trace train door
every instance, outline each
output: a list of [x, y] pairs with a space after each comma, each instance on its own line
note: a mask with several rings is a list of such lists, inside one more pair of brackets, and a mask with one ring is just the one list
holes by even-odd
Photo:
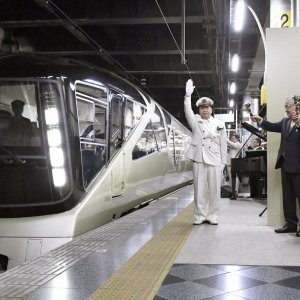
[[105, 88], [91, 85], [81, 82], [76, 82], [76, 98], [79, 127], [80, 147], [82, 166], [83, 185], [86, 187], [91, 183], [93, 179], [102, 169], [106, 165], [107, 159], [107, 119], [108, 113], [107, 96], [107, 92]]
[[110, 126], [109, 135], [109, 144], [110, 160], [114, 159], [114, 166], [112, 169], [112, 177], [111, 175], [112, 183], [112, 196], [115, 197], [121, 196], [125, 188], [124, 183], [124, 155], [117, 155], [118, 150], [121, 148], [123, 141], [123, 126], [122, 126], [124, 118], [124, 104], [122, 92], [120, 92], [114, 89], [110, 89], [110, 115], [109, 128]]

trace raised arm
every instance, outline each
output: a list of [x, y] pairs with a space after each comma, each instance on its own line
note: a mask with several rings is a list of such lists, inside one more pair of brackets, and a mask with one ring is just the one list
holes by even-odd
[[191, 102], [191, 96], [194, 90], [194, 87], [193, 82], [190, 78], [186, 83], [186, 93], [184, 101], [184, 106], [185, 116], [192, 130], [194, 129], [195, 123], [195, 117], [194, 113], [192, 109]]

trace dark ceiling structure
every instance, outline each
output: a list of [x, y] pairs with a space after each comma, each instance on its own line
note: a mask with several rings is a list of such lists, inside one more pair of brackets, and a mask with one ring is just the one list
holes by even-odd
[[[230, 14], [235, 0], [131, 0], [127, 1], [117, 0], [0, 0], [0, 56], [12, 53], [43, 53], [49, 55], [81, 58], [115, 72], [141, 86], [164, 107], [182, 121], [184, 120], [183, 107], [183, 97], [185, 93], [185, 83], [190, 77], [197, 88], [192, 97], [208, 96], [215, 100], [216, 107], [228, 107], [228, 86], [231, 81], [235, 81], [237, 85], [237, 93], [235, 99], [239, 102], [245, 90], [256, 94], [259, 90], [259, 84], [263, 75], [263, 68], [252, 70], [256, 58], [260, 35], [256, 22], [248, 11], [246, 29], [241, 33], [234, 33], [230, 27]], [[252, 7], [261, 23], [265, 24], [269, 11], [269, 1], [251, 0], [246, 2]], [[230, 52], [238, 52], [241, 57], [241, 70], [235, 74], [231, 73], [228, 66]], [[250, 82], [252, 72], [256, 73], [256, 82]]]

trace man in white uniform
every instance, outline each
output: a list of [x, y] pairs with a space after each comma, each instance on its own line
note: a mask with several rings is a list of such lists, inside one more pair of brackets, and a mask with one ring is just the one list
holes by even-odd
[[192, 80], [188, 80], [186, 84], [186, 92], [184, 104], [186, 118], [193, 132], [193, 138], [187, 152], [187, 158], [193, 160], [194, 192], [194, 200], [195, 204], [194, 213], [194, 225], [198, 225], [207, 222], [213, 225], [218, 225], [218, 217], [220, 197], [222, 171], [226, 163], [227, 157], [227, 140], [225, 123], [212, 117], [212, 108], [213, 102], [210, 98], [204, 97], [197, 100], [196, 105], [199, 110], [199, 114], [194, 114], [191, 105], [191, 98], [194, 88]]

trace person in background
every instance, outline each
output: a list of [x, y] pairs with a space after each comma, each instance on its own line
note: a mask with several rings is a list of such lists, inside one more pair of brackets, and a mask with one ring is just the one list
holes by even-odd
[[252, 145], [247, 148], [250, 150], [263, 150], [263, 148], [261, 144], [262, 143], [260, 138], [254, 138], [253, 140], [252, 138], [251, 144]]
[[283, 210], [286, 223], [283, 227], [275, 229], [275, 233], [289, 233], [296, 232], [296, 236], [300, 238], [300, 230], [297, 231], [298, 222], [296, 201], [296, 197], [300, 205], [300, 157], [299, 153], [300, 145], [299, 114], [299, 107], [295, 103], [294, 97], [286, 98], [284, 106], [287, 117], [276, 123], [273, 123], [263, 119], [258, 115], [251, 116], [252, 121], [257, 122], [259, 126], [268, 131], [281, 133], [281, 140], [276, 162], [275, 169], [281, 168], [282, 187], [283, 199]]
[[[231, 188], [232, 186], [231, 166], [231, 160], [232, 158], [236, 158], [237, 154], [238, 154], [242, 147], [242, 145], [239, 141], [239, 136], [236, 134], [232, 134], [230, 138], [230, 140], [227, 140], [228, 152], [226, 170], [229, 177], [229, 183]], [[231, 198], [234, 199], [235, 199], [238, 193], [239, 187], [239, 180], [237, 176], [236, 178], [236, 185], [235, 190], [236, 192], [232, 194]]]
[[[256, 176], [249, 176], [250, 195], [249, 198], [259, 198], [259, 181], [260, 179]], [[248, 148], [248, 150], [253, 151], [259, 150], [263, 150], [263, 148], [261, 144], [262, 143], [260, 138], [255, 138], [251, 140], [251, 144]]]
[[193, 161], [194, 198], [194, 225], [198, 225], [207, 222], [213, 225], [218, 225], [218, 219], [219, 207], [221, 188], [221, 178], [222, 172], [227, 160], [227, 139], [225, 123], [213, 118], [212, 113], [213, 100], [207, 97], [203, 97], [197, 100], [196, 105], [198, 109], [198, 114], [194, 114], [191, 105], [191, 96], [194, 90], [193, 81], [189, 79], [186, 84], [186, 92], [184, 104], [185, 114], [187, 120], [193, 132], [193, 138], [186, 154], [187, 158]]
[[21, 146], [26, 146], [30, 145], [31, 141], [31, 137], [33, 136], [33, 131], [32, 127], [31, 122], [29, 119], [22, 116], [25, 104], [23, 101], [19, 100], [15, 100], [11, 102], [11, 106], [14, 114], [11, 124], [10, 128], [11, 130], [11, 134], [14, 138], [16, 145]]

